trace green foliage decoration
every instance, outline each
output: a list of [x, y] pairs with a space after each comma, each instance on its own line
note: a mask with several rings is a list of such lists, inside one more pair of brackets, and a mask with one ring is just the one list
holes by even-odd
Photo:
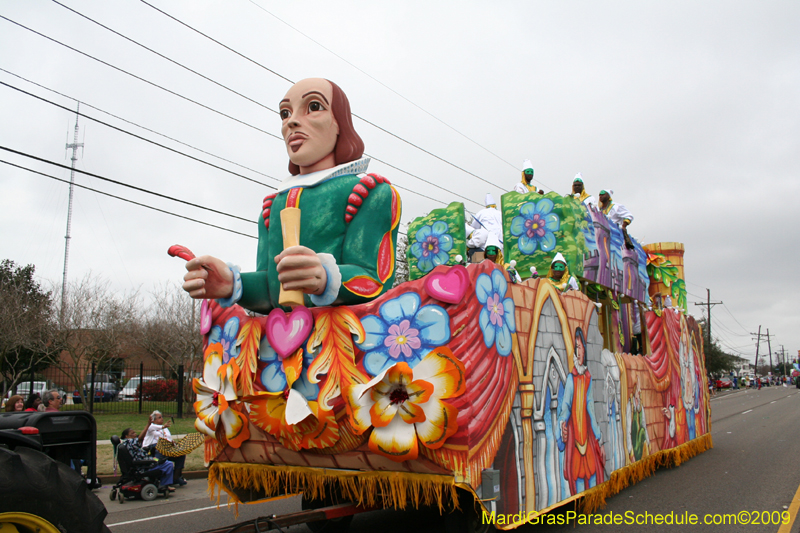
[[[584, 274], [583, 257], [587, 250], [583, 230], [588, 227], [586, 208], [572, 197], [565, 197], [553, 192], [542, 195], [534, 193], [521, 194], [513, 191], [501, 196], [502, 213], [504, 224], [504, 261], [517, 260], [516, 269], [524, 279], [530, 277], [530, 267], [535, 266], [540, 276], [547, 276], [552, 260], [559, 251], [565, 257], [571, 275], [578, 277]], [[541, 244], [537, 244], [533, 253], [523, 253], [520, 248], [521, 235], [515, 235], [513, 230], [515, 217], [522, 217], [521, 210], [529, 201], [538, 206], [539, 211], [546, 212], [548, 216], [554, 213], [558, 218], [558, 229], [552, 232], [556, 242], [552, 248], [545, 243], [544, 250]], [[544, 200], [552, 201], [552, 210], [538, 204]]]
[[419, 279], [440, 264], [453, 265], [458, 264], [455, 258], [458, 254], [465, 258], [467, 254], [465, 225], [464, 204], [460, 202], [453, 202], [446, 207], [431, 211], [428, 215], [414, 219], [410, 224], [408, 230], [408, 245], [405, 250], [410, 280]]

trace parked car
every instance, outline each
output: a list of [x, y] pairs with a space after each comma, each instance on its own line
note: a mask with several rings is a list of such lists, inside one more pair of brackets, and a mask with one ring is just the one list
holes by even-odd
[[119, 400], [134, 400], [138, 399], [137, 390], [141, 382], [160, 380], [165, 379], [160, 375], [158, 376], [146, 376], [141, 378], [138, 376], [132, 377], [126, 384], [119, 395]]
[[764, 386], [769, 386], [770, 384], [770, 378], [767, 376], [763, 376], [759, 378], [759, 379], [763, 387]]
[[[49, 381], [33, 381], [33, 392], [41, 395], [48, 390], [56, 389], [62, 397], [65, 401], [67, 395], [65, 391], [59, 387], [56, 386], [53, 382], [48, 380]], [[25, 382], [18, 383], [16, 389], [17, 390], [16, 394], [23, 396], [23, 398], [27, 399], [30, 393], [30, 381], [23, 381]], [[7, 397], [9, 398], [14, 394], [13, 389], [8, 391]]]
[[[109, 382], [100, 382], [94, 384], [94, 402], [108, 402], [116, 400], [119, 392], [114, 384]], [[75, 390], [73, 393], [73, 403], [78, 404], [82, 403], [82, 399], [79, 391]], [[84, 396], [88, 397], [90, 393], [90, 387], [87, 387], [84, 391]]]
[[729, 378], [721, 378], [716, 381], [716, 388], [719, 389], [731, 388], [732, 386], [732, 380]]

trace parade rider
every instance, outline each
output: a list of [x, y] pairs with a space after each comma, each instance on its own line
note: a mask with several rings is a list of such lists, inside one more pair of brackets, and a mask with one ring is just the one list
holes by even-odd
[[487, 193], [485, 197], [485, 208], [473, 215], [471, 227], [477, 230], [482, 229], [486, 230], [488, 234], [486, 242], [487, 246], [493, 244], [493, 237], [497, 239], [495, 244], [502, 248], [503, 236], [502, 216], [491, 193]]
[[531, 184], [534, 174], [534, 170], [530, 160], [527, 159], [523, 162], [521, 182], [516, 183], [513, 190], [516, 192], [524, 194], [529, 193], [538, 193], [537, 188]]
[[595, 205], [597, 203], [594, 196], [591, 195], [585, 190], [581, 172], [580, 172], [575, 175], [572, 186], [572, 192], [567, 195], [582, 203], [584, 206]]
[[559, 251], [554, 258], [551, 263], [549, 274], [547, 279], [552, 283], [554, 287], [563, 292], [570, 290], [579, 290], [579, 286], [574, 276], [571, 276], [568, 269], [566, 261], [561, 253]]

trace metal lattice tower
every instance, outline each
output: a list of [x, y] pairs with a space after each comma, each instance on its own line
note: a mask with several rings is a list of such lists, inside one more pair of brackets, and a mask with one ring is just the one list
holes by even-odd
[[76, 120], [74, 130], [73, 143], [66, 144], [66, 149], [72, 149], [70, 185], [69, 189], [68, 212], [65, 241], [65, 249], [61, 300], [60, 319], [63, 324], [66, 296], [69, 253], [71, 234], [71, 224], [75, 169], [77, 158], [76, 153], [78, 148], [83, 148], [84, 144], [77, 142], [79, 129], [78, 123], [80, 102], [78, 102], [76, 113]]

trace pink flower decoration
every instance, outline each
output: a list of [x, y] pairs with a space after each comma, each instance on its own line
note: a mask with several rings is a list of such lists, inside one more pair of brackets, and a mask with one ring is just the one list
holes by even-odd
[[493, 326], [502, 326], [503, 324], [504, 307], [499, 294], [492, 294], [487, 300], [486, 307], [490, 316], [490, 321]]
[[545, 227], [546, 221], [538, 214], [534, 214], [532, 219], [527, 219], [524, 224], [527, 230], [528, 237], [533, 238], [536, 236], [541, 237], [545, 235], [546, 231]]
[[406, 359], [412, 356], [412, 350], [420, 349], [421, 343], [419, 337], [419, 330], [410, 327], [410, 320], [404, 320], [399, 324], [392, 324], [389, 328], [389, 334], [384, 340], [384, 345], [389, 347], [389, 354], [393, 359], [397, 359], [401, 352]]

